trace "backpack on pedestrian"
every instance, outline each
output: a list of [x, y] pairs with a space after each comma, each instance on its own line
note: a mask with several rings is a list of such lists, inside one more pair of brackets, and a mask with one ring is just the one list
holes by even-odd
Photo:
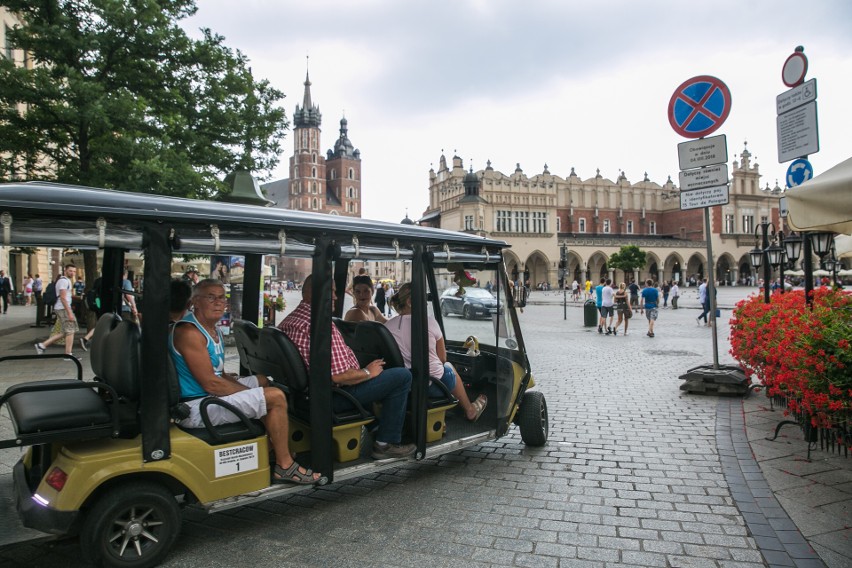
[[53, 306], [58, 299], [56, 289], [56, 282], [52, 282], [47, 285], [44, 291], [42, 296], [44, 304], [51, 306]]
[[101, 278], [97, 278], [92, 287], [85, 294], [86, 307], [91, 311], [98, 311], [101, 307], [101, 300], [100, 296], [101, 288]]

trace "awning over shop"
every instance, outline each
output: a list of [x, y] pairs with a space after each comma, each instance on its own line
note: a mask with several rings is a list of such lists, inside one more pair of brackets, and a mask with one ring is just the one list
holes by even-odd
[[845, 234], [852, 234], [852, 157], [797, 187], [791, 189], [786, 192], [789, 211], [787, 221], [791, 228], [802, 231], [828, 231]]

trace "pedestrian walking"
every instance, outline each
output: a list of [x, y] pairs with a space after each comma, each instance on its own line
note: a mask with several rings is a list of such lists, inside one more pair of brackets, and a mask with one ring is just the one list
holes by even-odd
[[10, 300], [10, 296], [14, 289], [11, 279], [6, 275], [4, 270], [0, 270], [0, 299], [2, 299], [3, 314], [7, 314]]
[[705, 277], [698, 287], [699, 300], [703, 310], [701, 315], [697, 317], [697, 324], [700, 326], [703, 319], [705, 326], [710, 326], [707, 317], [710, 310], [709, 303], [709, 296], [707, 293], [707, 280]]
[[374, 300], [375, 305], [382, 314], [386, 313], [386, 295], [385, 286], [383, 283], [379, 282], [376, 289]]
[[668, 301], [671, 287], [669, 281], [664, 281], [661, 289], [663, 297], [663, 308], [668, 308]]
[[629, 323], [629, 319], [632, 318], [633, 312], [626, 286], [626, 284], [622, 282], [619, 286], [618, 291], [614, 294], [615, 307], [618, 314], [618, 319], [613, 329], [613, 335], [616, 335], [619, 327], [623, 321], [624, 325], [623, 335], [627, 335]]
[[658, 317], [659, 290], [653, 286], [652, 280], [648, 279], [646, 282], [646, 286], [641, 292], [641, 298], [640, 311], [644, 312], [648, 321], [648, 329], [647, 336], [652, 338], [655, 337], [654, 329], [655, 323]]
[[76, 266], [70, 264], [65, 266], [64, 274], [58, 278], [55, 284], [56, 298], [53, 308], [60, 326], [58, 333], [53, 334], [46, 341], [33, 345], [38, 355], [43, 354], [46, 348], [63, 337], [65, 338], [65, 355], [72, 355], [74, 336], [79, 329], [76, 317], [72, 309], [72, 282], [76, 274]]
[[385, 286], [385, 299], [387, 310], [387, 317], [391, 317], [393, 314], [391, 299], [395, 293], [393, 286], [389, 281]]
[[24, 280], [23, 285], [25, 301], [25, 306], [29, 306], [32, 305], [33, 289], [33, 284], [34, 280], [31, 274], [28, 274]]
[[37, 305], [41, 301], [43, 288], [43, 281], [40, 277], [40, 274], [36, 274], [33, 281], [33, 292]]
[[579, 300], [579, 284], [577, 280], [575, 279], [572, 283], [571, 288], [572, 286], [572, 300], [575, 301], [575, 302]]
[[614, 315], [614, 295], [615, 291], [612, 287], [612, 281], [607, 278], [601, 292], [601, 313], [603, 320], [603, 325], [606, 330], [606, 335], [610, 335], [613, 334], [612, 326]]
[[639, 285], [635, 281], [635, 279], [631, 279], [629, 286], [630, 302], [633, 307], [634, 311], [639, 309], [639, 295], [640, 289]]
[[602, 294], [606, 279], [601, 277], [599, 285], [595, 286], [595, 296], [596, 306], [598, 310], [599, 314], [599, 318], [598, 333], [602, 334], [604, 330], [605, 318], [604, 313], [602, 309]]
[[679, 291], [679, 287], [677, 281], [672, 281], [671, 286], [671, 299], [672, 309], [674, 310], [678, 309], [678, 305], [677, 305], [680, 294]]

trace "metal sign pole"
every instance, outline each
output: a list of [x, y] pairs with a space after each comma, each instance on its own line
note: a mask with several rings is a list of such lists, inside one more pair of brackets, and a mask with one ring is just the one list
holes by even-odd
[[714, 266], [712, 246], [709, 207], [704, 207], [704, 214], [705, 231], [707, 243], [708, 265], [708, 281], [707, 292], [710, 305], [710, 319], [713, 342], [713, 368], [719, 370], [718, 343], [716, 319], [716, 298], [715, 287]]

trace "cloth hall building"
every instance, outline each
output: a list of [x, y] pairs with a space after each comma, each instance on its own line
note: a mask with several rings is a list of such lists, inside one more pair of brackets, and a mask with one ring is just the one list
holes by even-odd
[[[563, 249], [567, 249], [567, 281], [583, 282], [588, 278], [596, 283], [603, 276], [619, 282], [632, 279], [678, 280], [682, 283], [701, 278], [708, 272], [703, 209], [680, 211], [679, 190], [670, 178], [662, 185], [647, 178], [632, 184], [622, 171], [614, 182], [599, 173], [585, 180], [572, 169], [567, 178], [551, 174], [546, 164], [541, 173], [529, 177], [519, 166], [509, 175], [492, 168], [490, 161], [484, 170], [466, 172], [461, 158], [454, 156], [450, 164], [442, 154], [437, 171], [429, 170], [429, 206], [420, 220], [422, 225], [467, 232], [507, 241], [512, 247], [506, 254], [507, 269], [516, 277], [522, 277], [534, 287], [544, 282], [555, 288], [561, 276], [559, 266]], [[752, 163], [751, 154], [745, 147], [737, 160], [733, 161], [729, 205], [710, 208], [710, 219], [716, 280], [722, 285], [743, 283], [752, 275], [748, 254], [755, 244], [754, 229], [765, 219], [778, 226], [780, 188], [759, 188], [760, 176], [758, 163]], [[607, 268], [608, 257], [625, 245], [636, 245], [648, 254], [646, 266], [633, 275]]]

